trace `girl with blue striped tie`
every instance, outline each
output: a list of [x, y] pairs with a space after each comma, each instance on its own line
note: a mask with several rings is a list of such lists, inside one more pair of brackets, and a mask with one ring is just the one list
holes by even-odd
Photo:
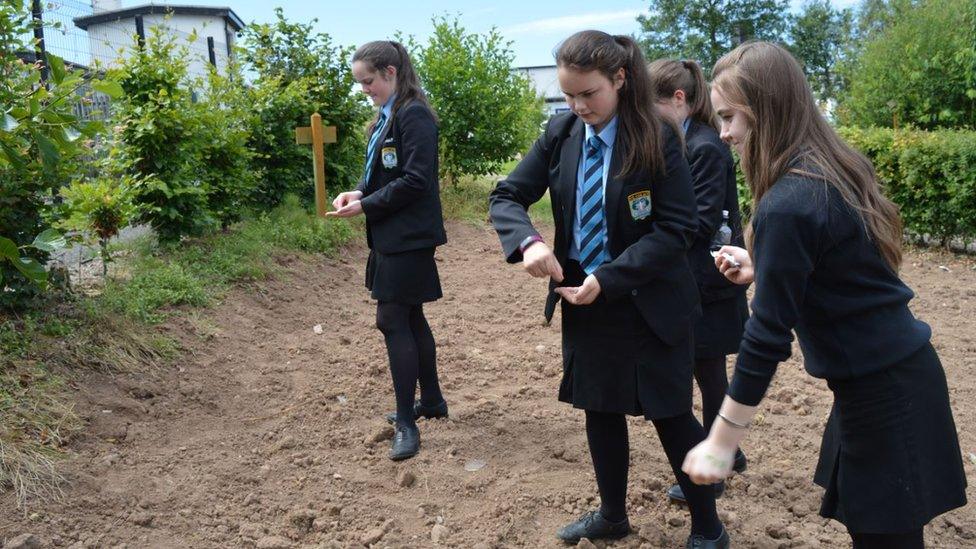
[[[437, 119], [428, 103], [408, 54], [400, 43], [392, 41], [374, 41], [361, 46], [353, 55], [352, 73], [364, 91], [380, 109], [368, 129], [368, 142], [364, 175], [355, 190], [339, 194], [334, 201], [332, 216], [347, 217], [364, 214], [370, 251], [366, 271], [366, 286], [378, 302], [376, 324], [385, 337], [396, 399], [396, 411], [386, 416], [395, 426], [395, 433], [389, 457], [394, 460], [406, 459], [419, 453], [420, 439], [416, 418], [447, 417], [447, 405], [440, 391], [436, 367], [436, 345], [423, 311], [423, 304], [443, 297], [434, 258], [435, 248], [446, 243], [439, 192]], [[419, 380], [420, 400], [415, 402], [415, 392]]]
[[[694, 484], [679, 468], [685, 453], [705, 438], [704, 429], [692, 414], [692, 322], [698, 311], [698, 290], [686, 257], [697, 230], [696, 204], [689, 168], [683, 157], [680, 133], [657, 114], [644, 57], [632, 38], [585, 30], [566, 39], [556, 51], [558, 79], [571, 111], [551, 118], [543, 134], [510, 175], [491, 193], [491, 217], [509, 263], [521, 262], [532, 276], [551, 279], [545, 317], [550, 320], [558, 300], [562, 301], [563, 376], [559, 390], [559, 399], [585, 411], [587, 438], [602, 505], [561, 529], [556, 536], [565, 541], [625, 538], [631, 532], [625, 504], [629, 461], [627, 415], [642, 416], [653, 423], [668, 459], [687, 500], [692, 521], [687, 548], [726, 548], [730, 540], [716, 513], [714, 488]], [[526, 209], [549, 191], [556, 234], [551, 248], [532, 225]]]

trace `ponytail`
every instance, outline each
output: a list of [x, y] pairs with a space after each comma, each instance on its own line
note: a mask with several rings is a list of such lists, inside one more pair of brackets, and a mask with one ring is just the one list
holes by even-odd
[[557, 65], [581, 72], [599, 71], [612, 82], [620, 69], [624, 70], [624, 82], [618, 93], [619, 97], [617, 110], [619, 130], [625, 138], [626, 147], [620, 176], [624, 176], [640, 172], [655, 174], [665, 173], [661, 128], [662, 120], [654, 109], [654, 95], [651, 88], [645, 59], [639, 46], [631, 37], [623, 35], [612, 36], [604, 32], [590, 30], [576, 33], [565, 40], [556, 50]]
[[[362, 45], [353, 53], [352, 62], [361, 61], [370, 65], [373, 72], [383, 71], [388, 67], [393, 66], [397, 71], [395, 88], [396, 98], [392, 107], [393, 116], [400, 108], [410, 102], [419, 102], [434, 114], [420, 83], [409, 54], [401, 43], [394, 41], [372, 41]], [[378, 112], [369, 125], [367, 133], [371, 132], [378, 120]]]
[[678, 89], [683, 90], [689, 109], [689, 117], [693, 120], [719, 131], [719, 126], [709, 96], [709, 89], [703, 72], [699, 64], [693, 60], [684, 60], [661, 59], [651, 62], [648, 68], [653, 89], [659, 99], [671, 98]]

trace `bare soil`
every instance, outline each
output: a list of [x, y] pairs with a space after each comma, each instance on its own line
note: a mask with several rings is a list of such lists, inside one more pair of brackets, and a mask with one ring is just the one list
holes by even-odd
[[[450, 243], [437, 252], [445, 298], [425, 308], [438, 344], [440, 374], [451, 412], [450, 420], [420, 421], [423, 445], [419, 457], [397, 464], [386, 459], [391, 432], [382, 417], [394, 404], [383, 339], [374, 326], [375, 308], [363, 286], [366, 246], [352, 244], [337, 260], [280, 257], [285, 273], [275, 279], [238, 288], [214, 309], [184, 314], [160, 327], [183, 345], [185, 358], [167, 369], [116, 375], [92, 374], [78, 383], [76, 409], [89, 425], [71, 444], [61, 467], [69, 479], [62, 502], [35, 502], [18, 510], [13, 493], [0, 494], [0, 538], [11, 548], [31, 534], [41, 547], [219, 547], [298, 548], [371, 547], [556, 548], [555, 530], [598, 502], [580, 412], [555, 400], [561, 370], [559, 320], [546, 327], [541, 316], [546, 284], [505, 263], [491, 228], [450, 223]], [[816, 515], [822, 490], [811, 483], [822, 430], [832, 398], [824, 383], [805, 374], [797, 356], [781, 366], [755, 428], [745, 444], [750, 469], [732, 479], [719, 507], [736, 547], [849, 547], [843, 527]], [[976, 469], [976, 377], [976, 260], [928, 250], [908, 254], [903, 275], [918, 294], [913, 311], [934, 327], [934, 342], [946, 368], [968, 476]], [[608, 547], [683, 547], [689, 526], [686, 509], [669, 504], [663, 494], [673, 478], [651, 425], [631, 418], [630, 514], [637, 533]], [[976, 547], [976, 512], [969, 506], [935, 519], [925, 532], [931, 548]]]

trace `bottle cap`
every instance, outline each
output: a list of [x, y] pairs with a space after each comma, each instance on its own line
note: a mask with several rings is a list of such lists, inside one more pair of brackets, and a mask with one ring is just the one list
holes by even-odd
[[729, 211], [727, 210], [722, 210], [723, 217], [727, 217], [726, 218], [729, 216]]

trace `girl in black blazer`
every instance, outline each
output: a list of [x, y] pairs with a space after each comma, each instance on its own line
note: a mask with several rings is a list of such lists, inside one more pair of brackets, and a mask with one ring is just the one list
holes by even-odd
[[[419, 451], [420, 439], [415, 420], [420, 417], [446, 417], [447, 409], [437, 378], [435, 341], [423, 312], [423, 303], [439, 299], [442, 295], [434, 255], [436, 246], [446, 243], [439, 193], [438, 168], [438, 131], [436, 118], [422, 90], [408, 54], [400, 43], [390, 41], [375, 41], [363, 45], [354, 53], [352, 72], [364, 91], [380, 109], [370, 125], [364, 176], [354, 191], [341, 193], [332, 203], [336, 210], [329, 215], [344, 217], [365, 214], [369, 254], [366, 271], [366, 286], [377, 301], [377, 325], [386, 341], [396, 400], [396, 412], [386, 416], [396, 427], [390, 457], [395, 461], [412, 457]], [[421, 393], [419, 402], [414, 402], [418, 379]]]
[[688, 454], [683, 468], [696, 482], [714, 483], [730, 472], [733, 456], [779, 363], [791, 355], [792, 330], [796, 331], [808, 373], [826, 380], [835, 400], [825, 431], [815, 481], [826, 489], [820, 514], [846, 524], [856, 548], [923, 549], [923, 526], [938, 514], [966, 504], [966, 482], [943, 369], [930, 341], [931, 328], [913, 316], [907, 305], [914, 293], [898, 278], [903, 230], [896, 206], [883, 196], [873, 168], [866, 158], [846, 145], [829, 125], [818, 108], [799, 63], [782, 47], [764, 41], [744, 44], [720, 59], [713, 72], [712, 100], [722, 120], [722, 137], [736, 148], [755, 200], [749, 251], [735, 247], [724, 247], [737, 264], [719, 255], [715, 262], [731, 281], [738, 283], [756, 282], [751, 317], [747, 323], [729, 393], [707, 439]]
[[[563, 375], [558, 399], [585, 410], [587, 436], [602, 506], [561, 529], [557, 535], [563, 541], [625, 537], [630, 530], [625, 507], [629, 457], [626, 415], [640, 415], [652, 422], [688, 500], [692, 521], [688, 547], [728, 547], [729, 538], [716, 513], [714, 488], [694, 485], [680, 470], [682, 456], [704, 437], [704, 430], [691, 413], [692, 319], [698, 312], [698, 293], [686, 256], [697, 229], [695, 200], [688, 167], [682, 156], [680, 136], [655, 113], [645, 61], [638, 45], [629, 37], [584, 30], [568, 38], [557, 50], [558, 79], [572, 111], [552, 117], [544, 132], [512, 173], [490, 195], [490, 214], [509, 263], [520, 262], [532, 276], [551, 278], [545, 318], [550, 319], [557, 301], [562, 300]], [[530, 222], [526, 209], [547, 191], [551, 194], [556, 237], [551, 250]]]
[[[657, 96], [657, 111], [684, 131], [687, 158], [695, 191], [698, 216], [698, 230], [688, 255], [701, 297], [702, 315], [694, 324], [695, 361], [694, 375], [702, 395], [702, 422], [706, 432], [710, 429], [727, 390], [726, 357], [738, 350], [748, 312], [746, 286], [733, 284], [719, 272], [709, 251], [723, 222], [723, 212], [727, 213], [731, 244], [742, 247], [743, 242], [734, 163], [728, 146], [719, 139], [717, 120], [709, 98], [709, 91], [702, 70], [696, 62], [661, 59], [650, 63], [651, 86]], [[673, 501], [684, 502], [680, 485], [674, 485], [666, 492]], [[736, 453], [734, 470], [741, 473], [746, 467], [746, 459], [741, 450]], [[724, 490], [724, 482], [716, 485], [716, 494], [720, 496]]]

